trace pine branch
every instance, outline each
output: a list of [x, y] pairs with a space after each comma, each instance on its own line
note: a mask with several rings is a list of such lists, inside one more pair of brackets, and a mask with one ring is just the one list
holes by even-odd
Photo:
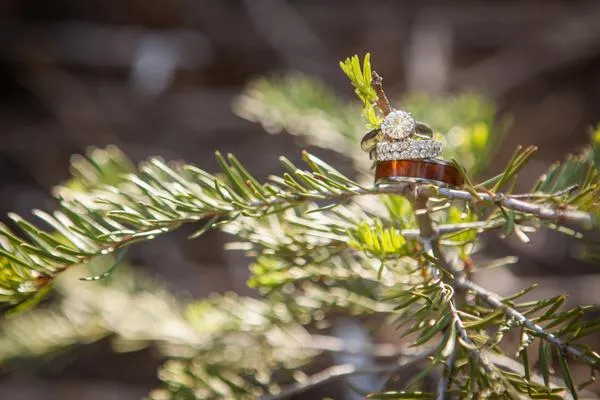
[[556, 222], [560, 224], [576, 224], [586, 228], [590, 228], [596, 225], [596, 222], [590, 213], [572, 209], [567, 209], [546, 204], [541, 204], [528, 202], [520, 199], [527, 196], [519, 195], [507, 195], [500, 193], [493, 194], [482, 192], [476, 192], [477, 199], [474, 194], [467, 191], [441, 187], [436, 189], [438, 196], [454, 200], [463, 200], [473, 202], [504, 207], [506, 209], [531, 215], [543, 220]]
[[[414, 206], [416, 220], [418, 224], [420, 233], [420, 239], [426, 249], [428, 249], [437, 258], [442, 268], [453, 276], [463, 276], [464, 272], [454, 267], [446, 258], [441, 249], [439, 238], [439, 234], [431, 219], [427, 205], [428, 197], [422, 193], [417, 186], [414, 191], [412, 199]], [[502, 380], [498, 370], [485, 357], [470, 338], [457, 312], [454, 302], [452, 298], [448, 303], [452, 322], [462, 341], [463, 346], [466, 348], [473, 362], [477, 362], [484, 369], [491, 379], [496, 380]], [[444, 400], [446, 392], [451, 388], [448, 387], [456, 359], [456, 347], [453, 347], [452, 352], [448, 355], [445, 366], [446, 370], [442, 377], [438, 386], [437, 399]], [[514, 390], [507, 384], [506, 389], [509, 393], [514, 394]], [[456, 295], [452, 289], [452, 297], [456, 299]], [[454, 329], [450, 327], [445, 329]]]
[[[177, 299], [158, 284], [128, 270], [128, 266], [123, 266], [103, 284], [83, 284], [72, 271], [62, 274], [55, 284], [57, 301], [3, 320], [0, 324], [0, 363], [5, 369], [24, 368], [31, 370], [30, 363], [51, 363], [56, 356], [111, 336], [116, 348], [131, 348], [140, 349], [151, 345], [163, 356], [179, 356], [204, 341], [184, 318], [183, 308]], [[102, 269], [109, 262], [106, 258], [94, 260], [94, 268]]]
[[[459, 315], [453, 300], [450, 300], [448, 304], [452, 317], [453, 322], [455, 325], [463, 344], [473, 361], [478, 363], [488, 375], [488, 378], [495, 381], [503, 381], [504, 385], [504, 388], [511, 398], [522, 398], [506, 380], [502, 376], [500, 372], [487, 358], [481, 350], [477, 348], [476, 344], [471, 340], [463, 323]], [[443, 400], [443, 391], [438, 391], [438, 400], [441, 394]], [[450, 364], [446, 367], [451, 370], [455, 366]], [[444, 388], [445, 392], [451, 388]]]
[[204, 230], [244, 215], [256, 217], [270, 214], [314, 200], [342, 201], [361, 191], [361, 187], [317, 159], [307, 154], [306, 159], [313, 168], [312, 172], [301, 170], [284, 160], [284, 164], [291, 172], [266, 184], [259, 184], [232, 155], [229, 159], [230, 164], [219, 155], [227, 181], [188, 165], [173, 169], [157, 158], [141, 165], [139, 174], [129, 175], [124, 183], [118, 186], [104, 186], [89, 193], [75, 191], [62, 188], [60, 192], [63, 196], [60, 209], [52, 214], [37, 210], [33, 213], [58, 232], [51, 235], [14, 214], [9, 215], [28, 238], [29, 242], [13, 233], [8, 227], [0, 226], [0, 233], [4, 238], [0, 251], [9, 261], [8, 265], [11, 275], [5, 275], [0, 284], [11, 296], [4, 296], [4, 301], [18, 302], [48, 285], [56, 275], [73, 265], [84, 263], [98, 255], [108, 253], [142, 240], [148, 240], [177, 228], [182, 224], [206, 221]]
[[[417, 187], [412, 194], [416, 218], [421, 235], [421, 240], [425, 247], [430, 250], [437, 259], [439, 266], [445, 270], [450, 278], [452, 286], [458, 289], [471, 291], [474, 295], [482, 299], [494, 309], [502, 311], [506, 316], [515, 320], [517, 324], [521, 324], [531, 330], [535, 335], [540, 337], [558, 349], [560, 354], [567, 354], [576, 359], [580, 359], [594, 369], [600, 369], [600, 358], [594, 353], [584, 351], [566, 343], [533, 322], [515, 309], [504, 303], [499, 296], [475, 284], [466, 277], [464, 269], [458, 266], [447, 257], [442, 250], [435, 225], [431, 219], [427, 207], [428, 195], [427, 190]], [[491, 377], [495, 376], [505, 382], [505, 388], [511, 392], [511, 396], [519, 396], [514, 390], [512, 386], [486, 358], [469, 337], [467, 331], [463, 325], [453, 301], [449, 301], [449, 306], [453, 320], [465, 346], [473, 358], [479, 362]], [[446, 391], [449, 378], [444, 376], [438, 387], [438, 399], [443, 398]], [[453, 363], [447, 365], [448, 370], [452, 371], [454, 362], [453, 351], [448, 358], [448, 362]]]
[[[309, 334], [297, 321], [311, 322], [314, 309], [325, 311], [338, 301], [329, 289], [321, 297], [311, 293], [293, 293], [293, 307], [289, 308], [280, 300], [267, 301], [237, 296], [230, 294], [214, 296], [207, 300], [193, 302], [184, 313], [181, 303], [157, 284], [121, 268], [104, 284], [87, 285], [79, 283], [73, 271], [62, 274], [56, 286], [60, 289], [61, 298], [57, 305], [32, 310], [0, 323], [0, 362], [6, 369], [30, 368], [36, 357], [50, 363], [56, 354], [63, 354], [81, 345], [112, 337], [116, 348], [138, 350], [143, 347], [152, 346], [160, 356], [173, 358], [166, 363], [161, 376], [168, 387], [181, 372], [175, 366], [183, 360], [200, 360], [213, 379], [227, 378], [223, 381], [232, 387], [233, 393], [248, 384], [247, 388], [268, 386], [254, 382], [251, 372], [247, 377], [247, 368], [258, 374], [268, 373], [270, 368], [281, 371], [294, 370], [299, 366], [298, 362], [326, 352], [346, 352], [352, 354], [367, 354], [387, 359], [373, 368], [382, 371], [407, 367], [403, 360], [411, 361], [420, 356], [416, 351], [389, 344], [361, 348], [333, 337]], [[193, 385], [210, 398], [221, 398], [223, 393], [200, 379]], [[222, 354], [248, 354], [248, 341], [256, 343], [259, 350], [243, 360], [223, 359]], [[390, 358], [399, 358], [401, 362], [390, 364]], [[232, 394], [229, 398], [247, 398], [239, 394]], [[104, 268], [105, 262], [99, 263], [94, 268]], [[339, 293], [343, 299], [351, 296], [347, 293]], [[236, 373], [240, 378], [229, 382]], [[280, 358], [272, 358], [271, 350]], [[241, 377], [248, 380], [242, 384]], [[173, 387], [166, 390], [178, 391]]]
[[[434, 236], [438, 236], [469, 230], [474, 230], [478, 232], [488, 231], [496, 228], [500, 228], [505, 224], [501, 221], [477, 221], [473, 222], [455, 223], [437, 225], [435, 228]], [[404, 229], [399, 231], [400, 235], [408, 239], [419, 239], [421, 236], [421, 231], [418, 229]]]
[[297, 383], [284, 388], [277, 395], [267, 395], [260, 398], [263, 400], [279, 400], [286, 399], [332, 381], [353, 376], [364, 375], [387, 373], [387, 374], [396, 373], [419, 364], [428, 359], [432, 353], [430, 349], [419, 354], [401, 359], [396, 363], [385, 365], [378, 365], [367, 367], [357, 367], [352, 364], [347, 364], [332, 366], [316, 374], [310, 376]]
[[376, 94], [376, 99], [377, 97], [376, 103], [381, 113], [385, 116], [391, 112], [392, 108], [388, 99], [383, 89], [383, 78], [374, 71], [373, 70], [372, 75], [371, 86], [374, 90]]
[[[139, 172], [128, 176], [123, 183], [117, 186], [106, 185], [90, 192], [79, 192], [63, 188], [60, 192], [63, 196], [60, 209], [53, 214], [37, 211], [33, 213], [56, 230], [58, 234], [49, 234], [12, 213], [11, 217], [30, 240], [26, 241], [4, 226], [0, 227], [0, 233], [4, 238], [0, 252], [8, 259], [11, 273], [0, 284], [11, 295], [3, 297], [5, 302], [15, 303], [27, 298], [48, 285], [56, 275], [73, 265], [84, 263], [98, 255], [108, 253], [143, 240], [150, 240], [159, 235], [173, 230], [186, 223], [204, 223], [199, 233], [242, 216], [256, 218], [315, 201], [323, 201], [329, 204], [336, 204], [358, 196], [377, 194], [406, 194], [410, 187], [392, 186], [364, 188], [313, 156], [305, 152], [304, 157], [310, 169], [302, 170], [285, 160], [281, 161], [289, 172], [280, 177], [271, 177], [269, 182], [261, 184], [230, 154], [227, 160], [218, 155], [226, 180], [187, 164], [173, 169], [157, 158], [141, 164]], [[478, 193], [482, 202], [501, 205], [505, 208], [562, 223], [573, 222], [592, 224], [592, 217], [585, 212], [553, 208], [548, 204], [532, 203], [497, 194]], [[433, 191], [433, 195], [456, 199], [474, 200], [470, 192], [444, 188], [420, 187], [421, 191]], [[443, 227], [448, 231], [455, 228]]]
[[518, 322], [522, 324], [543, 339], [557, 348], [562, 353], [583, 361], [595, 370], [600, 370], [600, 356], [594, 353], [584, 351], [561, 340], [554, 335], [545, 331], [540, 325], [534, 323], [518, 311], [504, 303], [500, 297], [494, 293], [489, 291], [473, 282], [463, 278], [459, 278], [455, 280], [457, 287], [471, 291], [478, 297], [482, 299], [488, 304], [494, 308], [502, 311], [508, 316], [515, 319]]
[[437, 389], [437, 395], [436, 400], [445, 400], [446, 396], [448, 390], [451, 385], [452, 371], [455, 366], [456, 360], [458, 355], [459, 347], [455, 346], [445, 362], [445, 369], [440, 378], [438, 382]]

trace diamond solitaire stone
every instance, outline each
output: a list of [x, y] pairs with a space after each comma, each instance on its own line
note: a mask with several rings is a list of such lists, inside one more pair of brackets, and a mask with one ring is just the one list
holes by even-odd
[[405, 111], [399, 110], [394, 110], [386, 116], [381, 126], [381, 130], [383, 134], [392, 139], [403, 139], [411, 135], [415, 131], [416, 123], [411, 114]]

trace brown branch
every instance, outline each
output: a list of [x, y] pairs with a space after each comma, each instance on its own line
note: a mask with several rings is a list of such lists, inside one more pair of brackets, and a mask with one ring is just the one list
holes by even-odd
[[[498, 381], [504, 381], [507, 392], [511, 394], [511, 398], [515, 398], [517, 399], [522, 397], [517, 393], [509, 382], [507, 382], [498, 369], [484, 354], [475, 344], [468, 335], [468, 333], [459, 315], [453, 300], [448, 302], [452, 320], [456, 327], [458, 333], [462, 340], [466, 345], [467, 350], [470, 356], [479, 363], [488, 375], [489, 377]], [[449, 389], [446, 385], [444, 388], [438, 388], [438, 393], [444, 393]], [[448, 369], [453, 366], [448, 365]], [[439, 397], [438, 395], [438, 400], [443, 400]]]
[[[355, 196], [383, 194], [396, 194], [425, 199], [432, 197], [442, 197], [450, 199], [458, 199], [475, 202], [472, 194], [466, 191], [428, 185], [421, 185], [415, 186], [408, 185], [390, 185], [367, 188], [362, 187], [351, 189], [347, 192], [340, 193], [331, 191], [309, 192], [293, 196], [277, 197], [249, 202], [249, 206], [266, 211], [285, 204], [297, 205], [314, 200], [323, 200], [331, 202], [343, 201]], [[33, 289], [31, 295], [50, 283], [56, 275], [73, 265], [85, 263], [98, 254], [106, 254], [114, 251], [140, 239], [139, 233], [146, 233], [163, 228], [155, 234], [161, 234], [176, 228], [185, 223], [197, 223], [202, 220], [216, 216], [221, 216], [225, 219], [237, 210], [217, 210], [203, 212], [172, 220], [154, 221], [153, 225], [138, 231], [138, 235], [128, 235], [100, 248], [93, 254], [82, 255], [77, 263], [68, 263], [56, 265], [53, 272], [48, 274], [34, 277], [24, 285]], [[588, 227], [593, 226], [593, 218], [589, 213], [523, 201], [510, 195], [499, 194], [491, 194], [482, 192], [478, 193], [479, 201], [491, 205], [500, 205], [508, 209], [532, 215], [544, 220], [552, 220], [558, 223], [573, 223]], [[429, 218], [426, 211], [422, 212], [418, 209], [426, 209], [418, 200], [418, 205], [415, 209], [417, 222], [421, 221], [419, 231], [413, 230], [404, 231], [407, 237], [423, 236], [428, 247], [429, 242], [443, 233], [476, 227], [478, 223], [471, 226], [463, 224], [457, 224], [455, 230], [450, 224], [438, 230], [428, 227], [432, 222], [422, 218]], [[439, 244], [432, 247], [433, 254], [440, 260], [442, 267], [456, 277], [460, 276], [444, 258], [439, 249]], [[69, 203], [62, 206], [68, 207]], [[479, 228], [484, 229], [485, 225]]]
[[[496, 294], [478, 285], [466, 278], [463, 270], [445, 257], [441, 249], [437, 236], [437, 232], [432, 222], [427, 213], [422, 213], [420, 217], [417, 213], [417, 221], [419, 225], [424, 233], [424, 240], [428, 240], [433, 253], [439, 261], [439, 265], [453, 276], [453, 284], [457, 289], [468, 290], [472, 292], [478, 297], [482, 299], [492, 307], [496, 309], [500, 309], [508, 316], [516, 320], [551, 344], [560, 349], [562, 353], [568, 354], [576, 359], [580, 359], [595, 369], [600, 370], [600, 359], [595, 358], [583, 351], [564, 342], [552, 334], [547, 332], [540, 326], [534, 323], [516, 310], [503, 303], [500, 297]], [[417, 196], [419, 203], [424, 204], [425, 198]], [[418, 192], [418, 187], [414, 192]]]
[[394, 373], [400, 370], [408, 368], [425, 360], [432, 355], [435, 349], [429, 349], [404, 361], [396, 363], [383, 365], [377, 365], [359, 368], [352, 364], [343, 364], [330, 367], [305, 379], [304, 381], [293, 384], [283, 388], [280, 393], [262, 396], [260, 400], [278, 400], [285, 399], [304, 392], [308, 390], [326, 383], [342, 378], [359, 375], [386, 373]]
[[436, 189], [438, 196], [450, 199], [457, 199], [469, 201], [478, 201], [486, 204], [500, 206], [515, 211], [533, 215], [542, 220], [552, 220], [561, 223], [573, 223], [588, 228], [592, 227], [594, 223], [592, 216], [589, 213], [577, 210], [571, 210], [549, 205], [529, 202], [520, 199], [521, 195], [507, 195], [500, 193], [493, 194], [484, 192], [477, 192], [479, 199], [475, 199], [473, 195], [468, 191], [440, 187]]
[[377, 99], [376, 104], [377, 106], [384, 116], [387, 116], [392, 110], [390, 103], [383, 89], [383, 78], [374, 71], [373, 70], [372, 75], [371, 85], [375, 91], [377, 95]]
[[[463, 291], [470, 291], [483, 300], [492, 307], [503, 311], [505, 315], [516, 320], [552, 345], [558, 348], [562, 353], [583, 361], [594, 369], [600, 370], [600, 359], [594, 357], [584, 351], [572, 346], [545, 330], [511, 307], [503, 303], [498, 295], [474, 283], [467, 278], [464, 269], [446, 257], [441, 248], [439, 240], [439, 233], [429, 215], [427, 208], [427, 202], [431, 193], [430, 188], [416, 186], [412, 192], [408, 194], [413, 204], [417, 223], [421, 234], [421, 240], [426, 250], [432, 253], [438, 259], [438, 266], [442, 268], [452, 276], [451, 281], [452, 287]], [[488, 201], [492, 200], [496, 203], [500, 202], [503, 206], [534, 214], [541, 218], [550, 219], [560, 219], [561, 215], [558, 210], [554, 210], [547, 206], [529, 203], [506, 196], [494, 198], [493, 194], [483, 194]], [[453, 320], [462, 339], [468, 344], [472, 343], [452, 301], [450, 301], [449, 306]], [[493, 372], [502, 379], [501, 375], [497, 374], [497, 369], [484, 357], [480, 351], [468, 349], [469, 353], [478, 360], [490, 375]], [[467, 192], [451, 189], [439, 188], [447, 198], [461, 198], [465, 200], [473, 200], [472, 195]], [[443, 376], [438, 388], [438, 399], [443, 399], [449, 381]], [[577, 221], [585, 221], [584, 215], [589, 218], [589, 214], [571, 210], [570, 218]], [[448, 368], [452, 368], [449, 357], [448, 361]], [[507, 390], [511, 390], [511, 385], [507, 384]]]
[[[417, 186], [410, 197], [414, 209], [416, 221], [418, 225], [421, 234], [420, 239], [426, 251], [433, 254], [439, 261], [439, 265], [447, 272], [454, 277], [464, 277], [464, 271], [456, 266], [448, 260], [442, 251], [439, 239], [440, 235], [435, 225], [431, 219], [427, 207], [428, 196]], [[457, 298], [455, 293], [453, 293], [453, 300], [449, 301], [449, 307], [452, 318], [452, 322], [455, 326], [462, 340], [466, 345], [467, 350], [470, 356], [479, 363], [489, 376], [497, 380], [503, 380], [503, 378], [495, 366], [478, 350], [473, 342], [470, 338], [457, 312], [454, 302]], [[446, 392], [449, 390], [450, 378], [450, 372], [454, 366], [456, 358], [456, 348], [446, 360], [446, 368], [445, 372], [440, 379], [437, 390], [437, 400], [444, 400]], [[509, 383], [506, 387], [508, 391], [512, 390]], [[454, 290], [454, 283], [452, 287]]]
[[539, 325], [534, 323], [522, 314], [513, 308], [503, 303], [501, 299], [497, 294], [490, 291], [463, 277], [460, 277], [455, 280], [456, 286], [472, 292], [487, 303], [493, 308], [502, 310], [507, 316], [512, 318], [521, 323], [547, 342], [556, 347], [564, 354], [567, 354], [576, 359], [579, 359], [583, 361], [595, 370], [600, 370], [600, 358], [596, 358], [583, 351], [564, 342], [551, 333], [547, 332]]

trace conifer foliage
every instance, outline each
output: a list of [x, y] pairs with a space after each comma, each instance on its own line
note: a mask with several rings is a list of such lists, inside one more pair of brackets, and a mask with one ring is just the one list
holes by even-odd
[[[363, 105], [362, 112], [353, 104], [344, 104], [324, 85], [301, 75], [253, 81], [237, 99], [233, 109], [244, 117], [261, 123], [270, 132], [289, 131], [310, 143], [339, 152], [356, 166], [356, 176], [346, 176], [322, 159], [303, 151], [301, 165], [281, 157], [281, 172], [261, 182], [232, 154], [215, 153], [219, 171], [212, 174], [188, 163], [171, 163], [155, 157], [135, 166], [117, 148], [91, 149], [86, 156], [72, 157], [72, 180], [54, 190], [59, 204], [54, 212], [34, 210], [35, 220], [10, 213], [11, 225], [0, 225], [0, 301], [4, 313], [22, 313], [0, 324], [0, 361], [6, 366], [15, 367], [24, 359], [47, 357], [80, 344], [111, 336], [115, 342], [156, 347], [166, 360], [158, 374], [163, 384], [149, 395], [150, 399], [284, 399], [326, 383], [358, 375], [373, 375], [384, 378], [379, 387], [365, 395], [374, 399], [515, 398], [559, 399], [584, 393], [600, 366], [600, 356], [581, 340], [600, 330], [600, 320], [586, 317], [589, 307], [564, 308], [565, 295], [524, 301], [535, 292], [535, 286], [503, 298], [472, 281], [480, 267], [471, 257], [481, 246], [483, 232], [526, 241], [540, 229], [554, 229], [581, 239], [600, 224], [600, 130], [591, 136], [591, 145], [551, 166], [526, 193], [512, 193], [519, 174], [534, 156], [536, 147], [519, 147], [501, 173], [478, 182], [472, 174], [485, 175], [485, 163], [504, 128], [495, 124], [492, 104], [474, 95], [432, 100], [422, 96], [406, 97], [403, 107], [433, 126], [445, 146], [445, 158], [454, 160], [467, 182], [463, 188], [451, 189], [429, 184], [374, 187], [367, 154], [357, 151], [361, 135], [382, 123], [381, 95], [372, 85], [373, 72], [368, 55], [361, 61], [357, 55], [340, 63]], [[252, 257], [250, 285], [259, 291], [259, 299], [223, 294], [186, 305], [129, 269], [123, 260], [124, 250], [138, 242], [147, 241], [187, 224], [197, 228], [192, 240], [213, 228], [231, 235], [230, 249], [243, 251]], [[398, 344], [352, 345], [327, 334], [327, 328], [340, 313], [374, 321], [397, 332]], [[339, 364], [322, 367], [332, 353], [364, 354], [375, 360], [372, 365]], [[78, 282], [73, 275], [81, 272], [82, 264], [99, 265], [105, 269]], [[591, 379], [580, 381], [570, 371], [574, 361], [589, 368]], [[27, 310], [54, 287], [58, 302]], [[507, 350], [505, 339], [518, 336], [517, 350]], [[509, 255], [492, 263], [499, 266], [519, 261]], [[392, 377], [412, 373], [400, 386]], [[127, 325], [127, 314], [135, 315], [136, 326]], [[119, 302], [97, 301], [119, 297]]]

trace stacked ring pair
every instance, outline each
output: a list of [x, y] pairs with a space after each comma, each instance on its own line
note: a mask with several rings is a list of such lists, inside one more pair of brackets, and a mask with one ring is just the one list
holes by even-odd
[[381, 129], [366, 134], [361, 143], [363, 149], [371, 154], [377, 162], [376, 169], [376, 185], [403, 182], [417, 182], [432, 183], [444, 186], [461, 186], [464, 182], [461, 174], [455, 166], [437, 158], [441, 154], [442, 143], [432, 138], [433, 134], [430, 128], [426, 125], [415, 121], [410, 113], [400, 110], [393, 110], [385, 118], [381, 125]]

